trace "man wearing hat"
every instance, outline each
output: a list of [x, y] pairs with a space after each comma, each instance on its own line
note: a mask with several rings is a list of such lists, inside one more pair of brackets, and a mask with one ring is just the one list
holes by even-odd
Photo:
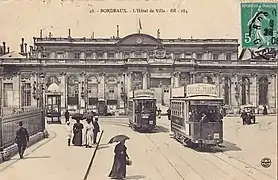
[[21, 120], [19, 123], [19, 127], [20, 127], [16, 132], [16, 136], [15, 141], [18, 147], [18, 152], [21, 159], [23, 158], [23, 155], [25, 150], [27, 146], [27, 144], [29, 141], [29, 137], [27, 129], [23, 127], [23, 123]]

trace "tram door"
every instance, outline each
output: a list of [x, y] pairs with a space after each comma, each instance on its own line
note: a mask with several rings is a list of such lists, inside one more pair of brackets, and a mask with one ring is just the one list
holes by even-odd
[[61, 123], [61, 94], [51, 93], [52, 94], [47, 94], [46, 109], [47, 122], [50, 123]]

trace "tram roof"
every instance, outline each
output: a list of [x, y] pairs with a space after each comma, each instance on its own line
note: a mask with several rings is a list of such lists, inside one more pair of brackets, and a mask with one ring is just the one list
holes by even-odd
[[177, 99], [175, 100], [223, 100], [223, 98], [208, 96], [194, 96], [192, 97], [178, 98], [172, 98], [173, 100]]
[[130, 98], [129, 100], [156, 100], [156, 98], [150, 97], [138, 97], [134, 98]]

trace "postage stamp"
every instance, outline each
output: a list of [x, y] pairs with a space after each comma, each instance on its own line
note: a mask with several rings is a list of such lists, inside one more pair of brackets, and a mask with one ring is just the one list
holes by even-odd
[[278, 3], [241, 3], [241, 20], [242, 42], [242, 48], [250, 48], [273, 47], [278, 47], [278, 25], [277, 27], [278, 20], [277, 13], [278, 7]]

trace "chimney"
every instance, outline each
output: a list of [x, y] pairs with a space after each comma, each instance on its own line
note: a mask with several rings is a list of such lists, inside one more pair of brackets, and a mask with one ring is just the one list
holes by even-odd
[[33, 54], [33, 46], [30, 46], [30, 54]]
[[44, 30], [40, 29], [40, 38], [44, 37], [43, 36], [43, 31]]
[[24, 44], [25, 53], [27, 53], [27, 43]]
[[68, 32], [68, 37], [71, 38], [71, 29], [69, 29]]
[[6, 42], [3, 42], [3, 54], [6, 54]]
[[20, 47], [20, 52], [23, 53], [24, 53], [24, 38], [22, 38], [22, 41]]
[[7, 47], [7, 53], [11, 52], [10, 51], [9, 49], [11, 48]]
[[115, 37], [119, 38], [119, 25], [117, 25], [117, 36]]

